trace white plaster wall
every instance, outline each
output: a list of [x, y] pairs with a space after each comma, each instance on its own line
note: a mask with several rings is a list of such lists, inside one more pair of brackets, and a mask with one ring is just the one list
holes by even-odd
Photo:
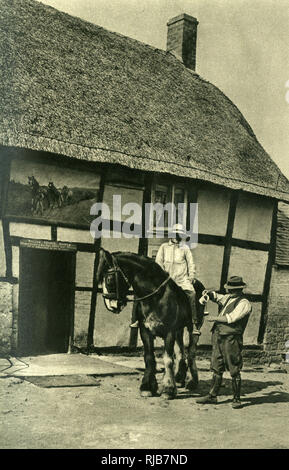
[[77, 346], [81, 347], [85, 347], [87, 344], [87, 337], [89, 321], [90, 310], [91, 300], [91, 292], [85, 291], [75, 291], [75, 302], [74, 325], [74, 342]]
[[93, 253], [77, 252], [76, 257], [76, 285], [84, 287], [92, 287], [93, 281], [93, 271], [95, 254]]
[[237, 205], [233, 233], [233, 237], [248, 240], [266, 243], [270, 243], [270, 235], [272, 218], [273, 204], [272, 200], [245, 193], [240, 193]]
[[91, 235], [89, 230], [81, 230], [68, 228], [64, 228], [58, 227], [57, 230], [57, 240], [60, 241], [64, 241], [78, 243], [94, 243], [94, 239]]
[[[220, 283], [224, 248], [220, 246], [208, 245], [203, 245], [199, 244], [196, 249], [192, 251], [196, 266], [197, 278], [209, 289], [219, 289]], [[211, 331], [212, 324], [206, 321], [205, 321], [200, 332], [202, 333], [198, 344], [211, 344]], [[207, 308], [208, 312], [212, 315], [216, 315], [218, 311], [217, 305], [209, 301]]]
[[219, 289], [220, 283], [224, 249], [225, 248], [221, 246], [211, 245], [198, 244], [198, 245], [192, 252], [192, 253], [196, 267], [196, 277], [204, 284], [206, 288], [211, 289]]
[[[137, 253], [138, 251], [139, 242], [139, 238], [134, 238], [128, 239], [123, 237], [119, 238], [113, 238], [113, 232], [110, 232], [109, 234], [112, 238], [107, 238], [103, 236], [101, 241], [101, 245], [104, 249], [109, 251], [112, 252], [118, 251], [131, 252]], [[108, 233], [106, 233], [107, 236], [108, 234]]]
[[19, 278], [19, 247], [13, 246], [12, 249], [12, 273], [13, 277]]
[[229, 276], [235, 275], [242, 276], [244, 281], [247, 283], [246, 292], [256, 294], [262, 294], [268, 257], [268, 253], [267, 252], [252, 250], [248, 250], [241, 248], [236, 247], [232, 247], [231, 251], [231, 255], [229, 269]]
[[261, 315], [262, 304], [260, 303], [254, 303], [256, 302], [252, 303], [252, 312], [250, 315], [243, 339], [245, 345], [256, 345], [258, 344], [257, 340], [259, 331]]
[[200, 189], [198, 193], [198, 217], [199, 233], [217, 235], [225, 235], [227, 226], [228, 213], [230, 201], [230, 193], [219, 188], [215, 189]]
[[43, 226], [41, 225], [16, 222], [10, 222], [9, 227], [11, 237], [12, 236], [17, 236], [25, 238], [37, 239], [50, 240], [51, 238], [51, 230], [50, 226]]

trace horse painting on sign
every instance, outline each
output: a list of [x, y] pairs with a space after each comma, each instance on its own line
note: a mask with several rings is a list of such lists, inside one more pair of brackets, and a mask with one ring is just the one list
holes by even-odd
[[[185, 386], [191, 390], [198, 385], [198, 373], [196, 363], [196, 345], [198, 336], [193, 334], [193, 327], [191, 310], [186, 294], [168, 275], [159, 265], [150, 258], [127, 252], [110, 253], [101, 248], [97, 273], [97, 282], [103, 284], [103, 294], [107, 308], [114, 313], [119, 313], [126, 305], [129, 288], [133, 289], [135, 299], [138, 303], [137, 316], [139, 323], [140, 333], [144, 348], [145, 371], [140, 388], [141, 395], [145, 397], [156, 395], [158, 391], [158, 385], [156, 379], [156, 364], [154, 352], [154, 338], [158, 336], [164, 340], [164, 360], [165, 372], [162, 387], [161, 394], [169, 399], [175, 398], [177, 391], [177, 386]], [[196, 297], [199, 327], [203, 324], [204, 307], [200, 305], [198, 301], [205, 287], [197, 280]], [[185, 351], [183, 338], [185, 326], [188, 331], [189, 341], [187, 351]], [[176, 344], [176, 365], [174, 365], [175, 346]]]

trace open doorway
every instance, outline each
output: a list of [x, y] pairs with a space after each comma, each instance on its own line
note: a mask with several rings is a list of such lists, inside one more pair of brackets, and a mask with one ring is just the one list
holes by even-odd
[[20, 247], [20, 256], [19, 297], [18, 336], [18, 352], [24, 355], [63, 353], [68, 351], [73, 335], [74, 307], [75, 272], [75, 252], [33, 248]]

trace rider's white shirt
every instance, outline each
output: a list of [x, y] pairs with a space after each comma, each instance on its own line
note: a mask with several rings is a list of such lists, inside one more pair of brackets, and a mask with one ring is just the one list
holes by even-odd
[[192, 282], [195, 277], [195, 266], [193, 258], [191, 251], [188, 246], [184, 244], [181, 246], [177, 243], [173, 243], [170, 239], [170, 241], [161, 245], [159, 249], [155, 260], [171, 277], [182, 289], [192, 291], [194, 292], [194, 288]]

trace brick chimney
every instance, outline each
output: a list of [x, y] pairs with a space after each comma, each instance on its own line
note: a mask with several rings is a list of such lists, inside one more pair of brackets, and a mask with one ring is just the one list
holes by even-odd
[[186, 67], [192, 70], [195, 70], [196, 64], [196, 55], [197, 33], [197, 28], [198, 22], [196, 18], [186, 14], [182, 14], [171, 19], [167, 24], [168, 28], [167, 39], [167, 50], [176, 56], [180, 60], [181, 60]]

